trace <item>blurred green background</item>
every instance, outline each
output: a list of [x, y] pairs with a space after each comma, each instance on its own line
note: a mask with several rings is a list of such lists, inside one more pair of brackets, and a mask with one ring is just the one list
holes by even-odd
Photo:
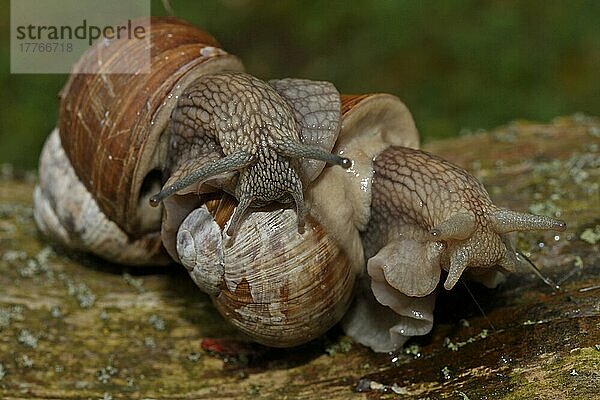
[[[175, 15], [204, 28], [219, 40], [226, 50], [243, 58], [249, 72], [264, 79], [289, 76], [331, 81], [344, 93], [384, 91], [398, 95], [409, 107], [425, 140], [456, 135], [462, 132], [491, 128], [517, 118], [546, 121], [556, 116], [581, 112], [600, 115], [600, 0], [555, 1], [511, 0], [486, 1], [468, 0], [423, 1], [413, 0], [305, 1], [235, 0], [170, 0]], [[56, 96], [66, 79], [66, 75], [10, 75], [9, 56], [9, 2], [5, 0], [5, 7], [0, 8], [0, 77], [2, 92], [0, 99], [0, 163], [11, 163], [22, 169], [34, 169], [44, 139], [56, 122], [57, 110]], [[161, 0], [152, 0], [153, 15], [168, 15]]]

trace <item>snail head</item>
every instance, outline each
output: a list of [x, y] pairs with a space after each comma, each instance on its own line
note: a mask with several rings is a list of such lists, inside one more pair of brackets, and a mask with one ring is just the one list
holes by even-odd
[[475, 267], [479, 269], [495, 267], [503, 271], [515, 271], [522, 263], [516, 258], [516, 253], [506, 235], [508, 232], [547, 230], [562, 231], [566, 229], [566, 225], [564, 221], [544, 216], [540, 216], [496, 207], [492, 207], [484, 223], [478, 222], [474, 215], [469, 213], [457, 213], [430, 231], [431, 240], [446, 242], [448, 247], [448, 277], [444, 285], [449, 290], [454, 286], [466, 268]]
[[319, 110], [311, 111], [313, 107], [332, 107], [332, 105], [311, 102], [312, 97], [304, 98], [304, 94], [311, 86], [304, 81], [280, 81], [274, 85], [282, 85], [289, 89], [286, 95], [280, 95], [274, 87], [258, 79], [244, 73], [224, 73], [203, 77], [196, 81], [180, 99], [172, 115], [173, 132], [190, 132], [206, 143], [210, 141], [222, 149], [223, 158], [203, 163], [199, 162], [199, 167], [150, 198], [150, 204], [156, 206], [164, 199], [190, 185], [203, 182], [226, 173], [239, 172], [239, 179], [234, 193], [239, 203], [231, 219], [227, 232], [230, 236], [234, 235], [248, 209], [262, 207], [270, 203], [295, 204], [298, 221], [298, 231], [302, 232], [304, 224], [304, 212], [303, 183], [310, 179], [301, 175], [300, 159], [318, 160], [348, 168], [353, 164], [349, 159], [331, 153], [319, 145], [321, 141], [305, 143], [302, 138], [304, 130], [311, 131], [315, 125], [328, 125], [326, 120], [313, 122], [308, 126], [299, 124], [298, 109], [306, 109], [308, 114], [319, 115]]
[[150, 198], [150, 204], [155, 207], [166, 198], [195, 183], [201, 183], [222, 174], [237, 171], [241, 173], [235, 193], [239, 203], [231, 219], [227, 233], [232, 237], [241, 223], [246, 212], [251, 207], [260, 207], [273, 202], [288, 204], [294, 201], [296, 208], [299, 232], [302, 232], [304, 225], [304, 202], [302, 181], [294, 165], [294, 158], [307, 158], [324, 161], [330, 164], [338, 165], [346, 169], [350, 167], [352, 163], [350, 159], [327, 152], [320, 148], [291, 142], [278, 145], [278, 152], [268, 148], [262, 153], [268, 153], [268, 157], [256, 156], [243, 151], [237, 152], [203, 166], [165, 188]]

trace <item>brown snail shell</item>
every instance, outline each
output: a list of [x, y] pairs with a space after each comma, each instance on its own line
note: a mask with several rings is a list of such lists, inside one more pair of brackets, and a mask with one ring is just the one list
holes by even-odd
[[[110, 71], [111, 63], [131, 62], [130, 70], [144, 70], [143, 58], [135, 55], [147, 50], [143, 41], [114, 40], [98, 43], [85, 53], [73, 70], [60, 96], [59, 131], [63, 147], [80, 180], [96, 200], [101, 211], [127, 233], [136, 236], [160, 230], [160, 209], [149, 208], [146, 193], [160, 183], [160, 171], [165, 161], [168, 139], [162, 134], [178, 96], [188, 83], [200, 75], [224, 70], [243, 71], [243, 66], [238, 59], [222, 50], [216, 40], [206, 33], [188, 24], [173, 18], [151, 18], [150, 56], [151, 69], [149, 73], [125, 74], [102, 74], [103, 70]], [[86, 64], [102, 64], [98, 74], [79, 74]]]

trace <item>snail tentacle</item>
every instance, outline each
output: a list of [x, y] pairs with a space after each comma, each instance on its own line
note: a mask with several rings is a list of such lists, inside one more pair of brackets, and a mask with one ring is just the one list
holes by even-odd
[[470, 253], [470, 248], [462, 246], [464, 247], [459, 247], [454, 251], [450, 257], [450, 264], [447, 277], [443, 287], [447, 290], [451, 290], [456, 284], [466, 269], [469, 265], [469, 261], [474, 257]]
[[197, 182], [201, 182], [221, 174], [241, 169], [246, 167], [254, 161], [254, 156], [243, 151], [241, 151], [229, 155], [223, 158], [205, 165], [164, 189], [150, 198], [150, 204], [155, 207], [164, 199], [189, 186]]
[[454, 215], [434, 228], [429, 231], [433, 240], [443, 240], [454, 239], [463, 240], [472, 235], [476, 227], [476, 218], [471, 214], [461, 212]]
[[566, 223], [560, 220], [545, 216], [534, 215], [529, 213], [519, 212], [507, 209], [499, 208], [491, 214], [491, 220], [494, 231], [500, 234], [516, 231], [543, 230], [553, 230], [562, 231], [566, 229]]
[[301, 191], [293, 191], [290, 193], [293, 198], [296, 206], [297, 221], [298, 231], [300, 233], [304, 233], [305, 219], [305, 212], [304, 197]]
[[337, 155], [326, 151], [319, 147], [307, 145], [291, 141], [287, 142], [277, 144], [277, 150], [284, 156], [296, 158], [303, 158], [323, 161], [333, 165], [338, 165], [345, 169], [351, 168], [352, 161], [348, 158]]

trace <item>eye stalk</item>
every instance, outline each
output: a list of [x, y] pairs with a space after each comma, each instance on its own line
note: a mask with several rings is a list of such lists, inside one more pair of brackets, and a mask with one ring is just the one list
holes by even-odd
[[281, 155], [292, 158], [303, 158], [323, 161], [332, 165], [338, 165], [345, 169], [352, 167], [352, 161], [348, 158], [326, 151], [320, 147], [308, 145], [293, 141], [279, 142], [275, 146], [276, 151]]
[[204, 165], [185, 177], [169, 186], [153, 196], [149, 200], [151, 206], [155, 207], [166, 198], [187, 187], [197, 182], [202, 182], [221, 174], [241, 169], [251, 164], [254, 160], [254, 156], [245, 152], [241, 151], [228, 155], [221, 159]]

